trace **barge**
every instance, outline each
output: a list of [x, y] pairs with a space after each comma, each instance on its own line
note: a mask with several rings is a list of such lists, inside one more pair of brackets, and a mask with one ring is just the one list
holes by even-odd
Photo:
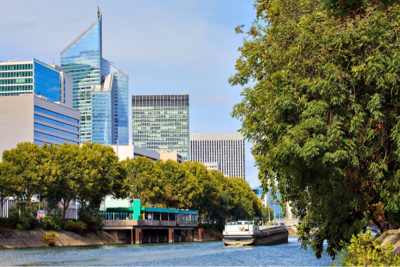
[[288, 243], [288, 229], [284, 226], [261, 226], [257, 225], [252, 221], [239, 221], [226, 224], [223, 233], [223, 243], [226, 245], [253, 245], [264, 246], [281, 244]]

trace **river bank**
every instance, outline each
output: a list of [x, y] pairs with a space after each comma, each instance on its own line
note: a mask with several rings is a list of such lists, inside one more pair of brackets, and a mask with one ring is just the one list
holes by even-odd
[[[49, 246], [40, 239], [50, 231], [38, 230], [25, 231], [11, 230], [0, 230], [0, 249], [32, 248], [47, 247]], [[73, 232], [62, 230], [63, 231], [56, 232], [57, 240], [55, 244], [56, 247], [73, 246], [85, 246], [94, 245], [115, 244], [120, 243], [110, 235], [104, 231], [99, 231], [96, 233], [90, 233], [85, 236], [79, 235]]]
[[[0, 230], [0, 249], [34, 248], [49, 247], [49, 246], [41, 240], [49, 231], [39, 230], [22, 231], [14, 230]], [[80, 246], [102, 245], [121, 244], [125, 243], [119, 241], [114, 237], [105, 231], [100, 230], [95, 233], [90, 233], [84, 236], [82, 236], [70, 231], [62, 230], [63, 231], [56, 232], [57, 240], [54, 246], [57, 247]], [[221, 240], [220, 234], [211, 230], [205, 230], [203, 234], [203, 241], [212, 241]], [[196, 237], [193, 241], [199, 241]]]

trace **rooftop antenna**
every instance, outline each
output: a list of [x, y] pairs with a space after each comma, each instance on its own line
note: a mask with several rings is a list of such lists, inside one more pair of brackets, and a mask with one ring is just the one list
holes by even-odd
[[97, 7], [98, 19], [100, 19], [100, 11], [99, 6], [97, 1]]

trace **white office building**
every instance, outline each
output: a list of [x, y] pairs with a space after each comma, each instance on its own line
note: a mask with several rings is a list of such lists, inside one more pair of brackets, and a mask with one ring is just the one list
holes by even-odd
[[243, 136], [238, 133], [228, 133], [206, 134], [194, 133], [190, 135], [190, 157], [191, 161], [196, 161], [205, 164], [206, 166], [211, 165], [220, 164], [220, 169], [224, 175], [231, 178], [238, 177], [245, 179], [245, 144]]

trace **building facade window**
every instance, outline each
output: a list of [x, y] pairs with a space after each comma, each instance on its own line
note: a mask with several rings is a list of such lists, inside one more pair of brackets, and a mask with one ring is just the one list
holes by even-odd
[[40, 132], [34, 131], [34, 137], [42, 138], [47, 139], [52, 141], [61, 143], [66, 142], [72, 144], [78, 144], [78, 142], [76, 142], [66, 139], [54, 136], [47, 134], [42, 133]]
[[60, 114], [44, 109], [40, 107], [35, 106], [34, 109], [34, 111], [38, 112], [51, 116], [71, 122], [77, 124], [80, 122], [77, 120], [64, 115]]

